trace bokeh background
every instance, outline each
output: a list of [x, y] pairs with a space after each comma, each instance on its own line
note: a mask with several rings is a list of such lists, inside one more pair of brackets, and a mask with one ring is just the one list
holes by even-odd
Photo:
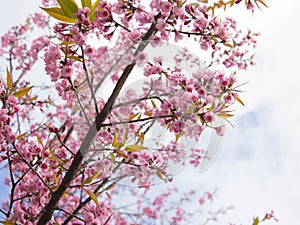
[[[180, 185], [184, 188], [189, 189], [193, 188], [204, 191], [217, 189], [216, 196], [214, 204], [218, 206], [234, 206], [234, 210], [228, 211], [226, 217], [216, 224], [227, 224], [231, 222], [238, 224], [251, 224], [253, 216], [263, 216], [266, 211], [274, 210], [279, 220], [278, 224], [298, 224], [300, 207], [300, 151], [299, 147], [300, 135], [300, 71], [300, 34], [299, 29], [300, 15], [299, 11], [300, 2], [296, 0], [275, 1], [264, 0], [270, 7], [255, 11], [253, 15], [250, 11], [246, 11], [242, 4], [227, 12], [238, 19], [240, 25], [262, 33], [256, 52], [256, 66], [239, 75], [241, 82], [250, 81], [242, 90], [246, 91], [241, 96], [247, 107], [237, 107], [236, 116], [232, 121], [236, 129], [230, 129], [222, 144], [222, 148], [214, 163], [207, 171], [197, 174], [189, 174], [189, 170], [184, 170], [176, 176], [172, 185]], [[10, 27], [23, 21], [28, 14], [38, 10], [39, 1], [33, 0], [11, 0], [1, 2], [0, 12], [1, 18], [0, 35], [4, 34]], [[5, 197], [5, 189], [1, 180], [0, 191], [0, 199]], [[4, 74], [6, 65], [1, 64], [1, 73]], [[273, 220], [265, 224], [276, 224]]]

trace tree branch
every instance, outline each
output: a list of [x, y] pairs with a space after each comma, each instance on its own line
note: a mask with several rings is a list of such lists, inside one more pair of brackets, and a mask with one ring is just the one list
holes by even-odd
[[[83, 159], [90, 146], [101, 127], [104, 121], [111, 111], [112, 107], [124, 84], [135, 65], [135, 61], [126, 67], [122, 75], [118, 81], [111, 95], [101, 111], [96, 117], [95, 121], [90, 127], [87, 134], [73, 160], [70, 167], [67, 172], [57, 190], [52, 194], [51, 198], [48, 203], [41, 212], [39, 216], [39, 220], [37, 225], [46, 225], [50, 221], [55, 209], [56, 209], [59, 201], [62, 197], [64, 193], [70, 185], [75, 175], [78, 170]], [[161, 17], [161, 13], [155, 16], [155, 20], [152, 24], [147, 32], [143, 37], [134, 55], [135, 57], [139, 52], [144, 50], [148, 43], [150, 38], [157, 30], [155, 26], [156, 24], [156, 20]]]
[[127, 124], [133, 123], [142, 122], [150, 120], [154, 120], [154, 121], [158, 119], [167, 118], [172, 118], [177, 116], [175, 114], [171, 114], [169, 115], [165, 115], [150, 117], [140, 119], [132, 120], [120, 121], [112, 123], [104, 124], [101, 126], [104, 127], [116, 125], [125, 124], [129, 123]]

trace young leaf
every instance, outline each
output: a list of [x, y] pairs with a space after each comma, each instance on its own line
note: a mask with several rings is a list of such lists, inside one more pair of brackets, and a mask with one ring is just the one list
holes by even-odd
[[257, 3], [257, 1], [264, 5], [266, 7], [268, 7], [266, 3], [262, 0], [254, 0], [257, 6], [258, 6]]
[[22, 97], [28, 94], [29, 92], [32, 88], [33, 87], [28, 87], [21, 89], [13, 93], [14, 96], [20, 99]]
[[236, 97], [236, 99], [241, 105], [245, 106], [244, 102], [239, 98], [241, 97]]
[[43, 143], [40, 137], [37, 135], [36, 138], [37, 136], [37, 140], [38, 144], [42, 147], [43, 150], [44, 148]]
[[84, 182], [84, 184], [90, 184], [94, 179], [98, 177], [101, 173], [99, 170], [98, 172], [93, 175], [92, 177], [88, 177]]
[[258, 225], [259, 223], [259, 219], [260, 218], [256, 217], [253, 222], [253, 225]]
[[60, 5], [62, 10], [65, 14], [67, 16], [70, 18], [76, 18], [74, 14], [78, 12], [78, 7], [77, 3], [73, 0], [57, 0], [58, 4]]
[[146, 147], [139, 145], [129, 145], [125, 147], [125, 150], [128, 152], [137, 152], [147, 149]]
[[6, 68], [7, 76], [7, 87], [9, 90], [12, 86], [12, 77], [10, 72], [9, 72], [8, 68]]
[[134, 114], [130, 116], [129, 116], [128, 120], [130, 121], [136, 117], [136, 116], [140, 114], [141, 113], [136, 113]]
[[124, 146], [127, 140], [128, 133], [128, 129], [125, 130], [127, 131], [125, 131], [121, 145]]
[[[116, 156], [123, 157], [125, 159], [128, 157], [125, 153], [119, 150], [115, 150], [117, 151], [113, 151], [118, 155]], [[112, 160], [114, 159], [115, 160], [115, 157], [113, 153], [110, 153], [111, 158], [111, 162], [114, 164], [116, 162]]]
[[69, 56], [66, 58], [71, 58], [75, 60], [75, 61], [82, 62], [82, 59], [80, 57], [72, 55], [73, 56]]
[[91, 22], [92, 21], [95, 19], [95, 11], [98, 6], [100, 2], [100, 0], [97, 0], [92, 6], [90, 11], [88, 15]]
[[150, 117], [154, 114], [150, 111], [143, 114], [147, 116]]
[[59, 181], [57, 176], [54, 172], [53, 175], [53, 179], [55, 184], [58, 184]]
[[34, 96], [30, 98], [29, 101], [32, 102], [36, 101], [38, 98], [38, 96]]
[[226, 42], [223, 44], [226, 48], [227, 47], [232, 48], [232, 45], [230, 43]]
[[96, 2], [92, 5], [91, 12], [95, 12], [94, 11], [98, 6], [101, 0], [96, 0]]
[[92, 8], [92, 4], [91, 0], [81, 0], [82, 8], [83, 8], [87, 7], [91, 9]]
[[156, 175], [159, 179], [163, 180], [163, 178], [162, 174], [158, 171], [156, 171]]
[[87, 193], [90, 197], [95, 203], [97, 206], [98, 208], [99, 204], [98, 206], [98, 200], [96, 195], [90, 190], [86, 190]]
[[116, 163], [116, 159], [114, 154], [111, 152], [110, 151], [111, 163], [114, 164]]
[[217, 114], [219, 116], [217, 117], [224, 118], [226, 118], [224, 119], [232, 117], [233, 115], [225, 112], [221, 112]]
[[69, 16], [65, 15], [64, 11], [60, 8], [59, 7], [47, 8], [39, 7], [46, 12], [51, 16], [56, 19], [62, 22], [71, 23], [76, 23], [77, 19], [75, 17], [70, 18]]
[[1, 224], [4, 225], [16, 225], [16, 223], [15, 222], [7, 221], [0, 221]]
[[109, 185], [106, 189], [108, 191], [113, 189], [113, 187], [114, 189], [116, 185], [114, 184]]
[[118, 138], [118, 133], [116, 129], [114, 131], [114, 139], [112, 145], [113, 147], [118, 148], [119, 147]]
[[155, 110], [157, 107], [154, 101], [151, 99], [152, 106]]
[[107, 192], [104, 193], [107, 195], [108, 199], [111, 199], [111, 195]]
[[26, 133], [22, 133], [24, 134], [21, 134], [17, 136], [17, 140], [21, 140], [22, 139], [28, 134]]

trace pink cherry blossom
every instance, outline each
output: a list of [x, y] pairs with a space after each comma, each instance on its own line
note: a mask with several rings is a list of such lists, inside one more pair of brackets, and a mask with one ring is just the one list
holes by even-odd
[[[186, 206], [199, 199], [200, 206], [213, 199], [213, 194], [206, 191], [202, 197], [194, 190], [182, 193], [175, 188], [148, 195], [153, 185], [159, 182], [170, 182], [175, 179], [173, 167], [189, 166], [198, 168], [205, 157], [205, 149], [184, 145], [181, 141], [188, 138], [197, 143], [206, 129], [213, 129], [221, 136], [225, 135], [226, 125], [215, 127], [213, 122], [216, 116], [227, 112], [238, 99], [237, 76], [231, 70], [245, 69], [254, 64], [252, 54], [259, 34], [249, 31], [243, 32], [233, 19], [212, 14], [205, 3], [194, 4], [183, 1], [154, 0], [150, 1], [103, 1], [93, 7], [88, 7], [90, 1], [82, 1], [87, 7], [79, 6], [73, 22], [65, 22], [43, 12], [31, 14], [25, 22], [12, 28], [1, 37], [1, 56], [8, 67], [0, 81], [0, 161], [9, 176], [5, 180], [4, 184], [10, 188], [10, 195], [1, 202], [0, 214], [6, 223], [37, 224], [39, 220], [44, 224], [158, 224], [162, 223], [187, 224], [193, 215]], [[185, 39], [195, 43], [195, 52], [208, 54], [210, 64], [203, 66], [198, 58], [184, 48], [174, 55], [174, 65], [164, 61], [167, 57], [163, 54], [153, 57], [145, 52], [152, 46], [158, 50], [164, 43], [173, 40], [180, 46]], [[123, 88], [127, 78], [138, 78], [146, 79], [132, 88]], [[46, 74], [48, 81], [40, 85], [31, 84], [31, 79]], [[152, 138], [157, 134], [150, 129], [158, 127], [159, 131], [171, 136], [163, 140]], [[122, 206], [124, 196], [132, 196], [137, 204]], [[59, 7], [55, 0], [42, 0], [43, 7]], [[44, 65], [38, 75], [31, 74], [36, 63]], [[183, 63], [187, 63], [194, 70], [192, 74], [186, 73]], [[49, 219], [44, 212], [51, 212]], [[266, 216], [271, 219], [273, 213]]]
[[210, 123], [214, 121], [215, 119], [214, 113], [212, 112], [208, 112], [206, 113], [205, 113], [203, 117], [206, 122]]
[[172, 9], [172, 4], [169, 2], [162, 2], [160, 5], [160, 7], [161, 11], [165, 13], [169, 13]]
[[166, 21], [164, 20], [166, 19], [159, 18], [157, 21], [157, 23], [155, 27], [160, 31], [163, 32], [165, 29], [167, 25]]
[[224, 124], [220, 126], [215, 128], [216, 131], [219, 136], [224, 136], [225, 135], [227, 130], [227, 126]]

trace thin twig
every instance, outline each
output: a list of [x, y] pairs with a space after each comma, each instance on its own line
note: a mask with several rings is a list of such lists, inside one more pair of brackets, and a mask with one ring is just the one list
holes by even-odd
[[158, 99], [162, 104], [163, 100], [159, 97], [170, 95], [167, 93], [163, 93], [165, 94], [162, 94], [158, 96], [149, 96], [143, 97], [133, 100], [121, 103], [118, 104], [113, 106], [112, 109], [118, 108], [122, 106], [128, 105], [139, 102], [140, 101], [152, 99]]
[[14, 144], [13, 145], [13, 146], [17, 153], [21, 158], [23, 161], [34, 173], [41, 181], [48, 189], [51, 193], [53, 192], [51, 188], [48, 185], [42, 178], [35, 170], [27, 161], [24, 157], [18, 150]]
[[0, 212], [6, 216], [7, 218], [8, 216], [7, 217], [8, 214], [0, 208]]
[[74, 156], [76, 155], [70, 150], [72, 149], [69, 149], [61, 139], [59, 134], [56, 134], [57, 138], [61, 145], [63, 147]]
[[150, 120], [155, 120], [165, 118], [169, 118], [171, 117], [172, 118], [177, 116], [175, 114], [171, 114], [169, 115], [165, 115], [149, 117], [140, 119], [132, 120], [121, 121], [112, 123], [104, 124], [102, 124], [102, 127], [112, 126], [116, 125], [125, 124], [129, 123], [127, 124], [133, 123], [142, 122]]
[[10, 216], [12, 209], [14, 201], [14, 191], [16, 186], [15, 183], [13, 173], [12, 166], [12, 162], [10, 157], [9, 150], [7, 150], [7, 154], [9, 169], [10, 177], [12, 186], [11, 188], [10, 199], [10, 203], [9, 208], [7, 213], [7, 217], [11, 217]]
[[81, 221], [85, 222], [86, 221], [81, 218], [73, 214], [72, 214], [61, 208], [57, 208], [57, 210], [61, 211], [69, 215], [70, 216], [71, 216]]
[[85, 109], [83, 105], [82, 104], [81, 100], [79, 96], [79, 94], [77, 90], [77, 87], [76, 89], [72, 82], [70, 78], [69, 81], [75, 94], [77, 99], [82, 112], [88, 125], [89, 125], [90, 128], [91, 124], [85, 111]]
[[86, 65], [84, 51], [82, 46], [81, 45], [82, 58], [82, 62], [83, 68], [85, 72], [87, 82], [91, 93], [91, 97], [94, 103], [96, 113], [97, 113], [98, 115], [99, 111], [96, 98], [95, 95], [95, 93], [93, 89], [91, 81], [89, 77], [89, 73]]

